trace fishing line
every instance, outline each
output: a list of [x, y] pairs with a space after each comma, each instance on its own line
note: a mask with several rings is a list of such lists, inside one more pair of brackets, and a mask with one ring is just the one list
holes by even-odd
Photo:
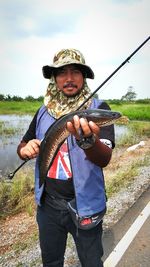
[[[140, 45], [125, 59], [111, 74], [99, 85], [97, 89], [96, 89], [90, 94], [88, 98], [84, 100], [80, 106], [76, 109], [76, 111], [81, 109], [89, 99], [97, 93], [111, 78], [122, 68], [125, 64], [130, 62], [130, 60], [144, 45], [150, 40], [150, 36], [148, 36], [148, 38]], [[25, 160], [24, 160], [22, 164], [18, 166], [18, 168], [13, 172], [8, 175], [8, 179], [12, 179], [17, 171], [28, 161], [31, 159], [27, 159]]]

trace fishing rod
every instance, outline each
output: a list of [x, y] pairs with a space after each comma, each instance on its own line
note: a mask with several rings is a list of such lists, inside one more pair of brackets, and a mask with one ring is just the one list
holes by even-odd
[[128, 56], [119, 66], [120, 67], [118, 67], [104, 80], [98, 88], [94, 90], [94, 92], [90, 94], [88, 98], [83, 101], [81, 105], [75, 110], [78, 110], [82, 108], [80, 107], [83, 107], [88, 100], [101, 88], [105, 85], [106, 81], [107, 83], [109, 79], [110, 80], [113, 75], [114, 77], [114, 74], [118, 72], [120, 68], [121, 69], [128, 61], [129, 64], [129, 61], [138, 51], [139, 50], [147, 43], [145, 42], [148, 42], [150, 38], [150, 35], [138, 48], [137, 46], [137, 50], [136, 48], [133, 53], [130, 53], [132, 54]]
[[[106, 82], [112, 78], [112, 76], [120, 70], [118, 69], [121, 69], [137, 52], [149, 41], [150, 37], [150, 35], [142, 44], [137, 47], [137, 49], [136, 49], [121, 63], [109, 76], [102, 82], [98, 88], [93, 91], [94, 92], [90, 94], [88, 98], [84, 100], [80, 106], [75, 110], [78, 110], [82, 108], [80, 107], [83, 107], [88, 100], [99, 90], [106, 84]], [[11, 180], [14, 176], [17, 171], [27, 162], [31, 159], [28, 158], [26, 159], [25, 159], [23, 163], [20, 164], [18, 168], [13, 171], [15, 172], [11, 172], [8, 176], [8, 180], [9, 179]]]
[[14, 171], [9, 173], [7, 177], [9, 180], [12, 180], [15, 174], [26, 162], [30, 160], [29, 158], [28, 158], [24, 160]]

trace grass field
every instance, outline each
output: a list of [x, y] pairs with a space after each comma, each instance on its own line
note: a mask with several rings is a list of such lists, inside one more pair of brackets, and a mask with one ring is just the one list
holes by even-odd
[[117, 104], [119, 105], [114, 104], [110, 104], [112, 110], [118, 111], [122, 113], [123, 115], [128, 117], [131, 120], [145, 120], [149, 121], [150, 119], [150, 104], [133, 103], [127, 103], [123, 104]]
[[42, 102], [36, 101], [32, 102], [26, 101], [19, 101], [21, 102], [15, 101], [0, 101], [0, 114], [19, 114], [17, 115], [31, 114], [31, 115], [35, 113], [42, 104]]
[[[120, 102], [117, 104], [112, 104], [109, 100], [109, 104], [112, 110], [121, 112], [124, 116], [126, 116], [131, 120], [143, 120], [150, 121], [150, 103], [129, 103], [131, 102], [126, 103]], [[38, 109], [42, 104], [42, 102], [36, 101], [32, 102], [26, 101], [19, 102], [15, 101], [0, 101], [0, 114], [19, 114], [17, 115], [29, 114], [33, 115]]]

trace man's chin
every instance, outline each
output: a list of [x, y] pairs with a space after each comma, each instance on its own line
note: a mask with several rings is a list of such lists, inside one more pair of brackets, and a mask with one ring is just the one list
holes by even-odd
[[76, 93], [71, 94], [67, 93], [64, 93], [65, 96], [70, 97], [74, 97], [79, 94], [78, 92]]

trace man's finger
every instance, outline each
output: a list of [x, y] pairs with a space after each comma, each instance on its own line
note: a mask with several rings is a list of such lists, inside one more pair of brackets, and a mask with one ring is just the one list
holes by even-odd
[[93, 121], [89, 121], [89, 126], [91, 130], [94, 134], [99, 135], [100, 131], [100, 129]]
[[83, 118], [82, 119], [81, 117], [80, 122], [82, 129], [84, 135], [86, 136], [90, 136], [92, 133], [91, 128], [90, 128], [87, 120]]

